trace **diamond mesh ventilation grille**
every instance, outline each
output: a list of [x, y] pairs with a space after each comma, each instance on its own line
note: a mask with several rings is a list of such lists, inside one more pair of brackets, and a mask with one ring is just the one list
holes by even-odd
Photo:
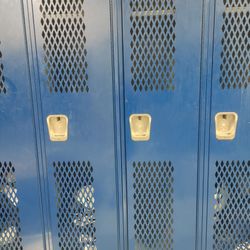
[[93, 181], [94, 181], [92, 174], [93, 172], [93, 168], [89, 162], [54, 162], [53, 164], [57, 195], [57, 212], [59, 245], [60, 249], [75, 249], [94, 250], [96, 249], [95, 245], [96, 241], [95, 232], [96, 232], [95, 223], [94, 193]]
[[134, 211], [134, 228], [136, 245], [135, 249], [146, 250], [173, 250], [173, 173], [174, 169], [171, 162], [167, 162], [134, 162], [133, 165]]
[[245, 249], [242, 247], [250, 244], [250, 168], [250, 161], [246, 162], [232, 161], [233, 162], [225, 161], [227, 162], [220, 161], [222, 162], [216, 162], [216, 174], [215, 172], [216, 181], [215, 185], [216, 191], [215, 197], [216, 203], [214, 207], [215, 211], [214, 218], [214, 236], [213, 234], [214, 241], [213, 250], [226, 250]]
[[175, 16], [176, 9], [174, 0], [159, 0], [155, 1], [143, 0], [130, 0], [131, 16], [130, 14], [131, 27], [130, 31], [131, 37], [131, 41], [130, 45], [131, 49], [131, 54], [130, 58], [132, 63], [131, 70], [132, 77], [131, 81], [134, 91], [172, 90], [176, 87], [174, 86], [175, 44], [175, 27], [176, 23]]
[[15, 169], [11, 162], [0, 162], [0, 250], [23, 250], [22, 244], [22, 240], [20, 234], [21, 230], [20, 226], [20, 222], [18, 204], [17, 191], [15, 183]]
[[2, 57], [2, 53], [0, 50], [0, 94], [2, 93], [6, 94], [5, 79], [3, 73], [3, 68]]
[[86, 41], [85, 32], [83, 0], [69, 0], [71, 1], [61, 0], [57, 1], [51, 0], [41, 0], [40, 10], [42, 15], [41, 22], [43, 28], [42, 35], [44, 41], [43, 48], [45, 53], [44, 58], [46, 66], [45, 67], [50, 92], [68, 93], [73, 92], [88, 92], [89, 88], [87, 83], [88, 79], [86, 58], [87, 52], [85, 48]]
[[222, 62], [220, 67], [221, 71], [220, 84], [222, 89], [231, 88], [235, 89], [238, 88], [246, 88], [250, 83], [250, 18], [250, 0], [223, 0], [225, 6], [225, 10], [223, 14], [223, 26], [222, 24], [223, 37], [221, 42], [222, 44], [222, 49], [221, 56]]

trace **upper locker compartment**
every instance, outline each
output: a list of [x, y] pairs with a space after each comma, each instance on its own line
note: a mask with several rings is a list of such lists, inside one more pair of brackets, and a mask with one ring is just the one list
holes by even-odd
[[44, 129], [44, 151], [46, 159], [44, 170], [46, 174], [45, 178], [48, 183], [47, 193], [49, 201], [49, 211], [52, 219], [48, 223], [52, 227], [47, 229], [51, 236], [54, 249], [117, 249], [117, 226], [115, 172], [114, 126], [113, 107], [113, 84], [111, 63], [110, 0], [97, 0], [93, 1], [85, 0], [38, 0], [32, 1], [32, 6], [27, 5], [30, 11], [34, 11], [34, 23], [35, 35], [37, 56], [33, 61], [38, 64], [38, 76], [35, 82], [39, 94], [41, 98], [38, 104], [43, 113], [39, 114], [41, 118], [41, 125]]
[[[238, 250], [249, 249], [250, 245], [250, 222], [249, 218], [250, 210], [249, 206], [250, 164], [249, 150], [250, 144], [250, 128], [249, 124], [250, 116], [250, 101], [249, 97], [250, 91], [250, 4], [249, 0], [224, 0], [222, 1], [216, 1], [214, 32], [214, 44], [213, 65], [211, 118], [209, 168], [209, 175], [208, 220], [207, 249], [220, 250]], [[221, 135], [216, 133], [216, 121], [221, 113]]]
[[130, 36], [130, 72], [131, 76], [130, 83], [135, 92], [159, 91], [174, 90], [175, 88], [175, 82], [174, 78], [175, 72], [175, 53], [176, 47], [175, 43], [176, 33], [176, 5], [174, 1], [134, 1], [129, 1], [130, 11], [130, 30], [129, 28]]
[[198, 124], [199, 102], [202, 11], [202, 1], [172, 0], [159, 0], [155, 1], [141, 0], [128, 0], [123, 3], [124, 86], [125, 94], [126, 160], [126, 173], [124, 183], [126, 183], [128, 220], [128, 235], [129, 249], [157, 249], [161, 250], [170, 249], [195, 249], [195, 235], [197, 179]]
[[39, 6], [40, 12], [40, 22], [42, 30], [41, 34], [43, 39], [44, 61], [44, 71], [47, 77], [47, 86], [50, 93], [81, 93], [89, 91], [88, 80], [88, 68], [86, 42], [87, 42], [86, 35], [86, 19], [84, 1], [72, 1], [67, 3], [67, 1], [47, 1], [45, 0], [40, 2]]

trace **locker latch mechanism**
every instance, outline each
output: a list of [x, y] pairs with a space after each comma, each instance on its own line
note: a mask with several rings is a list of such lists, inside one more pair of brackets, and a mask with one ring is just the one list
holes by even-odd
[[151, 121], [151, 116], [148, 114], [132, 114], [129, 119], [130, 123], [131, 136], [132, 140], [137, 141], [147, 141], [150, 139]]
[[216, 137], [219, 140], [232, 140], [235, 138], [236, 132], [237, 127], [238, 117], [237, 113], [233, 112], [221, 112], [216, 114], [215, 119]]
[[66, 141], [68, 138], [68, 117], [64, 115], [59, 114], [57, 115], [49, 115], [47, 118], [47, 122], [50, 139], [52, 141]]

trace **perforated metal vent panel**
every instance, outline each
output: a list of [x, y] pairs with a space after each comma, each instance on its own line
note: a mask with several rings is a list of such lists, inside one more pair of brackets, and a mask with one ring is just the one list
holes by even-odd
[[17, 191], [15, 181], [16, 183], [15, 174], [15, 169], [11, 162], [7, 163], [8, 162], [0, 162], [0, 250], [23, 250], [22, 244], [22, 240], [20, 234], [21, 230], [20, 226], [20, 222], [18, 204]]
[[223, 14], [223, 21], [222, 30], [223, 32], [221, 57], [222, 61], [220, 69], [221, 69], [220, 86], [221, 84], [222, 89], [239, 88], [246, 88], [250, 83], [250, 18], [250, 0], [223, 0], [225, 6], [225, 10]]
[[57, 196], [57, 206], [58, 210], [57, 212], [59, 245], [60, 249], [75, 249], [94, 250], [96, 249], [95, 245], [96, 241], [95, 232], [96, 232], [95, 223], [94, 193], [93, 180], [93, 168], [89, 162], [53, 162]]
[[[3, 68], [2, 57], [2, 53], [0, 50], [0, 94], [2, 93], [6, 94], [7, 90], [6, 92], [5, 81], [5, 80], [3, 72]], [[1, 46], [1, 41], [0, 44]]]
[[215, 172], [216, 181], [215, 185], [216, 191], [215, 197], [216, 201], [214, 219], [214, 236], [213, 234], [214, 241], [213, 250], [233, 250], [238, 249], [242, 250], [245, 245], [250, 245], [250, 173], [250, 161], [246, 162], [234, 161], [231, 162], [227, 161], [216, 161], [216, 174]]
[[175, 16], [176, 9], [174, 0], [160, 0], [156, 1], [142, 0], [130, 0], [131, 13], [130, 17], [131, 25], [130, 33], [131, 35], [131, 41], [130, 45], [131, 49], [131, 54], [130, 58], [132, 63], [131, 70], [132, 77], [131, 81], [134, 91], [172, 90], [175, 88], [174, 82], [175, 48], [175, 27], [176, 23]]
[[87, 52], [85, 48], [86, 40], [85, 34], [84, 13], [84, 0], [72, 0], [68, 1], [62, 0], [58, 1], [46, 0], [42, 0], [40, 7], [41, 15], [42, 13], [41, 22], [43, 28], [42, 35], [44, 41], [43, 46], [44, 52], [45, 68], [45, 72], [47, 75], [49, 88], [50, 92], [64, 93], [79, 92], [88, 92], [89, 88], [87, 83], [88, 79], [86, 58]]
[[173, 180], [174, 182], [173, 173], [174, 169], [171, 162], [162, 162], [133, 162], [133, 172], [134, 204], [134, 228], [136, 249], [141, 250], [169, 250], [173, 249]]

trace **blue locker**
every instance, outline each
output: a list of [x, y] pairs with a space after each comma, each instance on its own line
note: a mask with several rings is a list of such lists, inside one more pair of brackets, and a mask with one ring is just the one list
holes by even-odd
[[[196, 239], [196, 196], [197, 192], [199, 107], [202, 20], [202, 1], [143, 1], [129, 0], [123, 2], [124, 58], [125, 120], [126, 132], [126, 190], [127, 202], [126, 206], [128, 217], [128, 249], [195, 249]], [[149, 141], [133, 141], [131, 137], [129, 120], [132, 114], [147, 114], [151, 116], [151, 134]]]
[[[85, 1], [81, 0], [69, 1], [59, 1], [41, 0], [26, 2], [24, 5], [27, 35], [30, 49], [29, 54], [32, 62], [34, 75], [33, 82], [37, 97], [38, 113], [34, 114], [40, 117], [41, 156], [43, 163], [44, 176], [42, 180], [46, 207], [45, 211], [46, 215], [45, 222], [48, 239], [46, 243], [48, 249], [118, 249], [117, 199], [116, 178], [114, 120], [112, 60], [111, 45], [110, 6], [109, 1]], [[56, 135], [55, 122], [61, 123], [62, 127], [68, 125], [65, 134]], [[51, 122], [52, 137], [46, 124]]]
[[[214, 36], [212, 43], [213, 53], [211, 56], [213, 60], [211, 82], [212, 86], [211, 93], [211, 99], [210, 138], [208, 160], [209, 171], [208, 176], [208, 193], [207, 233], [206, 237], [207, 249], [222, 250], [248, 249], [250, 245], [250, 208], [249, 204], [250, 166], [249, 152], [250, 140], [249, 120], [250, 116], [249, 101], [250, 68], [249, 67], [250, 55], [249, 51], [250, 25], [250, 16], [249, 1], [223, 0], [225, 1], [216, 1], [215, 9]], [[214, 116], [219, 112], [235, 112], [238, 116], [238, 123], [234, 140], [216, 140]]]
[[30, 89], [30, 75], [27, 57], [24, 31], [22, 23], [22, 9], [19, 1], [1, 1], [0, 8], [0, 107], [0, 169], [0, 250], [21, 249], [43, 249], [44, 235], [44, 228], [42, 216], [41, 201], [41, 195], [39, 181], [37, 153], [37, 146], [35, 138], [35, 134], [32, 103], [33, 101]]
[[249, 250], [250, 239], [249, 202], [250, 160], [248, 150], [250, 143], [249, 121], [250, 117], [249, 92], [250, 76], [249, 29], [250, 25], [249, 0], [51, 0], [1, 0], [0, 5], [0, 207], [0, 249], [7, 250], [73, 249], [94, 250], [134, 249], [139, 250]]

